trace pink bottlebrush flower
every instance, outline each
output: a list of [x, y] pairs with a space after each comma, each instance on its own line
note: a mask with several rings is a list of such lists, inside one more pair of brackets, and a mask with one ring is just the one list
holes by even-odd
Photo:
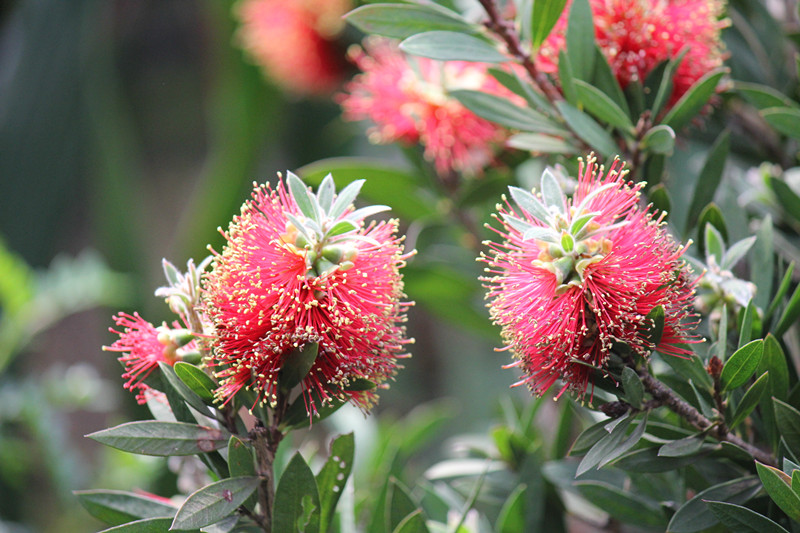
[[345, 121], [370, 120], [376, 125], [369, 130], [370, 141], [380, 144], [398, 142], [408, 145], [421, 144], [424, 148], [424, 155], [442, 176], [454, 170], [470, 175], [479, 174], [493, 159], [497, 148], [508, 135], [503, 128], [474, 114], [447, 93], [451, 90], [468, 89], [517, 98], [503, 87], [488, 73], [486, 64], [463, 62], [441, 62], [423, 58], [407, 56], [387, 39], [366, 39], [364, 48], [353, 47], [349, 55], [362, 72], [345, 86], [346, 93], [339, 96]]
[[[680, 356], [690, 353], [680, 344], [694, 341], [689, 332], [694, 326], [690, 309], [695, 287], [682, 257], [684, 248], [676, 244], [664, 229], [661, 218], [637, 206], [642, 184], [634, 185], [625, 181], [626, 171], [615, 162], [607, 172], [590, 156], [586, 162], [581, 159], [579, 183], [572, 199], [567, 199], [549, 169], [543, 174], [540, 194], [534, 195], [517, 188], [509, 189], [518, 207], [509, 204], [499, 209], [501, 228], [495, 231], [505, 239], [502, 244], [490, 243], [490, 256], [483, 256], [490, 277], [485, 277], [490, 313], [495, 323], [501, 326], [504, 340], [517, 360], [512, 366], [520, 366], [526, 375], [517, 384], [527, 383], [534, 393], [542, 394], [560, 378], [564, 384], [559, 395], [569, 387], [583, 395], [589, 385], [592, 367], [603, 369], [615, 343], [623, 343], [644, 357], [654, 348], [665, 354]], [[646, 315], [657, 306], [663, 306], [666, 316], [663, 334], [658, 346], [652, 346], [644, 336], [647, 329]]]
[[237, 35], [240, 46], [247, 51], [268, 77], [290, 91], [302, 94], [326, 94], [336, 89], [343, 76], [345, 64], [334, 40], [342, 28], [342, 17], [350, 8], [351, 0], [327, 0], [323, 2], [308, 0], [243, 0], [235, 6], [235, 14], [242, 24]]
[[125, 329], [121, 331], [110, 328], [111, 333], [118, 334], [120, 338], [111, 345], [102, 349], [124, 353], [118, 360], [126, 367], [122, 377], [128, 381], [123, 385], [125, 389], [138, 392], [136, 398], [139, 404], [146, 403], [149, 387], [144, 382], [153, 370], [157, 368], [160, 361], [172, 365], [180, 358], [179, 349], [188, 350], [194, 349], [195, 341], [177, 342], [175, 333], [183, 337], [192, 337], [175, 322], [172, 329], [165, 326], [157, 328], [149, 322], [144, 320], [137, 312], [132, 315], [120, 313], [113, 317], [116, 325]]
[[[398, 358], [406, 357], [405, 312], [409, 304], [401, 302], [403, 284], [399, 270], [404, 264], [402, 240], [396, 236], [397, 220], [364, 223], [364, 217], [389, 208], [381, 206], [353, 210], [352, 202], [362, 182], [354, 182], [335, 196], [330, 175], [321, 184], [319, 196], [309, 193], [298, 177], [288, 174], [289, 191], [281, 180], [276, 189], [258, 185], [224, 234], [227, 243], [221, 254], [216, 254], [210, 271], [204, 275], [204, 307], [214, 328], [214, 362], [221, 385], [216, 394], [225, 402], [244, 387], [253, 390], [261, 401], [275, 402], [280, 371], [293, 351], [309, 343], [320, 343], [317, 358], [301, 384], [309, 414], [318, 411], [312, 393], [324, 402], [334, 399], [348, 400], [366, 410], [376, 398], [374, 390], [351, 390], [362, 379], [378, 385], [396, 373]], [[301, 194], [303, 202], [294, 200]]]
[[[720, 0], [590, 0], [595, 28], [596, 41], [623, 89], [632, 81], [637, 80], [643, 83], [647, 75], [662, 61], [676, 57], [685, 50], [685, 55], [673, 77], [673, 90], [667, 105], [673, 105], [697, 80], [710, 71], [722, 66], [724, 57], [721, 30], [728, 23], [720, 18], [724, 11], [724, 3]], [[536, 66], [544, 72], [557, 73], [558, 52], [566, 46], [566, 28], [571, 1], [570, 0], [553, 30], [542, 45], [536, 58]]]

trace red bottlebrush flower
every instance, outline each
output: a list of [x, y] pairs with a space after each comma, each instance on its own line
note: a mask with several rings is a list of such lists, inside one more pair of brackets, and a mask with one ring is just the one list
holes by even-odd
[[[724, 11], [724, 3], [718, 0], [590, 0], [594, 21], [596, 42], [606, 58], [622, 87], [635, 80], [643, 82], [648, 74], [662, 61], [675, 58], [684, 50], [685, 55], [673, 77], [673, 88], [668, 105], [674, 104], [694, 83], [711, 70], [722, 66], [724, 57], [721, 30], [728, 23], [720, 18]], [[537, 67], [544, 72], [557, 72], [559, 50], [564, 48], [570, 1], [550, 34], [541, 47], [536, 60]]]
[[477, 116], [448, 94], [449, 90], [468, 89], [517, 98], [487, 73], [487, 64], [462, 62], [442, 62], [405, 55], [390, 41], [383, 39], [366, 39], [364, 48], [354, 47], [349, 55], [362, 72], [345, 86], [346, 93], [339, 96], [345, 120], [370, 120], [376, 124], [369, 131], [369, 139], [377, 144], [399, 142], [408, 145], [420, 143], [424, 148], [424, 155], [442, 176], [454, 170], [470, 175], [479, 174], [484, 167], [492, 161], [497, 147], [508, 136], [503, 128]]
[[[118, 360], [126, 366], [122, 378], [127, 380], [124, 385], [125, 389], [138, 392], [136, 398], [139, 404], [146, 404], [146, 394], [149, 388], [144, 381], [157, 366], [160, 361], [172, 365], [179, 359], [178, 352], [180, 345], [170, 333], [172, 330], [164, 326], [157, 328], [136, 313], [132, 315], [121, 313], [113, 317], [116, 325], [125, 329], [121, 331], [110, 328], [111, 333], [118, 334], [120, 338], [111, 345], [102, 349], [124, 353]], [[192, 349], [194, 340], [185, 345], [185, 349]], [[177, 322], [172, 325], [177, 330], [183, 332]]]
[[378, 206], [353, 210], [352, 203], [362, 182], [354, 182], [335, 196], [331, 176], [325, 178], [317, 195], [310, 194], [300, 179], [290, 173], [288, 177], [289, 191], [281, 180], [275, 190], [268, 185], [256, 187], [239, 215], [234, 218], [225, 236], [227, 243], [221, 254], [215, 254], [211, 269], [204, 277], [203, 291], [206, 313], [214, 328], [213, 341], [216, 376], [220, 379], [219, 398], [226, 401], [244, 387], [254, 390], [260, 400], [274, 403], [279, 385], [279, 373], [295, 350], [315, 342], [320, 346], [317, 357], [301, 385], [310, 415], [317, 411], [314, 396], [324, 402], [334, 398], [348, 400], [366, 410], [376, 398], [374, 390], [357, 390], [364, 381], [379, 385], [395, 373], [398, 358], [406, 357], [405, 316], [400, 269], [407, 256], [403, 254], [402, 239], [396, 236], [397, 221], [363, 223], [365, 217], [389, 208]]
[[[482, 278], [487, 284], [490, 313], [495, 323], [501, 326], [504, 339], [517, 360], [512, 366], [520, 366], [526, 375], [517, 384], [527, 383], [534, 393], [543, 394], [559, 377], [565, 382], [559, 394], [570, 387], [582, 395], [589, 385], [592, 368], [603, 368], [616, 342], [624, 343], [643, 356], [655, 348], [665, 354], [684, 355], [689, 353], [680, 344], [694, 341], [689, 332], [694, 327], [689, 310], [695, 289], [688, 268], [681, 258], [684, 249], [673, 241], [658, 218], [637, 206], [641, 185], [628, 184], [624, 178], [627, 172], [615, 163], [606, 171], [591, 156], [586, 163], [581, 160], [578, 186], [572, 199], [565, 198], [555, 177], [547, 170], [542, 177], [541, 193], [536, 196], [516, 187], [509, 190], [518, 207], [506, 206], [499, 210], [502, 229], [496, 230], [504, 239], [503, 244], [491, 243], [491, 255], [483, 257], [491, 277]], [[664, 331], [658, 346], [654, 346], [644, 337], [647, 330], [646, 315], [658, 305], [665, 310]]]
[[242, 24], [237, 35], [241, 47], [247, 51], [268, 77], [289, 91], [304, 94], [326, 94], [336, 89], [344, 73], [344, 62], [334, 40], [342, 28], [342, 17], [350, 8], [351, 0], [327, 0], [323, 2], [308, 0], [242, 0], [235, 8], [235, 12]]

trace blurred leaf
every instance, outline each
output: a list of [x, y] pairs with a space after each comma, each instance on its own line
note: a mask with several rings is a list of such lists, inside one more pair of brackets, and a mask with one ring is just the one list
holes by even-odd
[[642, 402], [644, 395], [644, 388], [638, 375], [635, 370], [627, 366], [623, 368], [622, 379], [623, 389], [624, 387], [626, 401], [632, 406], [637, 409], [641, 409]]
[[[173, 520], [170, 516], [170, 518], [151, 518], [134, 521], [101, 531], [100, 533], [147, 533], [164, 532], [169, 530]], [[190, 531], [199, 533], [199, 529], [194, 529]]]
[[109, 525], [118, 525], [135, 520], [147, 518], [167, 517], [172, 518], [176, 512], [177, 508], [164, 502], [144, 495], [114, 490], [86, 490], [82, 491], [74, 491], [75, 496], [81, 504], [92, 516]]
[[574, 484], [580, 494], [596, 506], [622, 522], [648, 528], [663, 528], [666, 523], [666, 517], [662, 509], [655, 502], [605, 483], [590, 481], [579, 481]]
[[773, 402], [777, 427], [778, 427], [781, 435], [792, 453], [796, 455], [800, 452], [800, 411], [788, 404], [780, 400], [773, 398]]
[[752, 341], [739, 349], [724, 363], [720, 379], [724, 391], [737, 388], [744, 384], [751, 377], [758, 365], [763, 355], [764, 341], [760, 339]]
[[788, 397], [789, 381], [789, 375], [786, 357], [780, 344], [775, 336], [770, 333], [764, 338], [764, 347], [762, 359], [758, 366], [756, 371], [759, 375], [769, 371], [769, 397], [774, 397], [780, 400], [784, 400]]
[[738, 348], [742, 347], [753, 339], [753, 337], [759, 335], [761, 331], [754, 333], [754, 328], [758, 327], [757, 320], [757, 312], [752, 301], [750, 301], [745, 309], [740, 311], [741, 321]]
[[800, 497], [791, 488], [791, 478], [781, 471], [775, 468], [756, 461], [756, 468], [760, 479], [764, 488], [772, 501], [779, 507], [793, 520], [800, 521]]
[[620, 149], [610, 134], [589, 116], [570, 104], [564, 101], [558, 101], [555, 105], [574, 134], [589, 145], [591, 149], [595, 150], [604, 157], [609, 157], [615, 155]]
[[566, 34], [566, 49], [572, 69], [576, 78], [585, 81], [590, 81], [594, 70], [595, 31], [590, 4], [588, 0], [573, 0], [568, 17], [568, 24]]
[[318, 161], [302, 167], [297, 172], [306, 182], [317, 186], [329, 172], [333, 175], [337, 186], [341, 188], [359, 179], [367, 178], [362, 187], [363, 195], [373, 202], [392, 206], [393, 211], [399, 215], [410, 220], [415, 220], [436, 214], [436, 207], [428, 200], [420, 196], [418, 179], [413, 173], [382, 161], [351, 157], [342, 157]]
[[766, 85], [739, 81], [734, 82], [733, 90], [740, 93], [746, 100], [760, 110], [768, 108], [791, 107], [796, 107], [796, 104], [784, 94]]
[[310, 401], [305, 394], [300, 395], [291, 403], [284, 416], [280, 426], [281, 430], [290, 429], [298, 429], [308, 427], [312, 424], [312, 420], [323, 420], [335, 412], [345, 404], [347, 403], [345, 399], [335, 398], [323, 402], [317, 391], [313, 390], [308, 393], [316, 406], [317, 414], [314, 418], [308, 413], [308, 409], [306, 403]]
[[421, 509], [414, 501], [408, 491], [397, 479], [392, 477], [389, 482], [389, 489], [387, 495], [387, 508], [385, 516], [387, 521], [386, 527], [386, 531], [395, 531], [399, 524], [409, 515]]
[[689, 228], [699, 220], [701, 210], [714, 200], [714, 196], [722, 178], [730, 147], [730, 132], [726, 130], [719, 135], [710, 149], [696, 183], [688, 213], [687, 222]]
[[[714, 255], [714, 252], [709, 252], [705, 241], [708, 234], [708, 228], [710, 227], [717, 233], [716, 237], [718, 237], [713, 244], [717, 245], [717, 250], [722, 253], [725, 241], [728, 239], [728, 231], [721, 211], [716, 204], [712, 203], [703, 209], [697, 222], [699, 242], [699, 246], [703, 253]], [[718, 264], [721, 258], [715, 255]]]
[[705, 432], [697, 435], [691, 435], [678, 440], [672, 441], [664, 444], [659, 448], [658, 455], [661, 457], [680, 457], [692, 455], [701, 451], [704, 441]]
[[499, 51], [491, 44], [483, 39], [452, 31], [428, 31], [410, 36], [402, 41], [399, 46], [401, 50], [409, 54], [442, 61], [464, 61], [488, 63], [504, 63], [511, 59]]
[[226, 432], [218, 429], [178, 422], [142, 421], [134, 421], [86, 435], [96, 441], [115, 448], [132, 453], [157, 456], [190, 455], [212, 451], [226, 446], [229, 436]]
[[455, 98], [468, 109], [480, 117], [510, 128], [533, 132], [546, 133], [562, 136], [570, 135], [568, 131], [552, 122], [544, 115], [532, 109], [518, 106], [505, 98], [479, 91], [469, 90], [450, 90], [449, 95]]
[[301, 454], [296, 452], [282, 474], [275, 493], [273, 508], [273, 533], [315, 533], [319, 531], [320, 525], [320, 498], [315, 478]]
[[798, 285], [792, 295], [786, 307], [778, 320], [777, 324], [773, 329], [775, 336], [781, 338], [791, 326], [795, 324], [800, 314], [800, 285]]
[[225, 518], [234, 512], [256, 489], [261, 482], [259, 477], [252, 476], [228, 478], [205, 486], [192, 493], [185, 501], [178, 511], [170, 528], [176, 530], [195, 529], [213, 524]]
[[[701, 227], [704, 229], [704, 245], [706, 257], [714, 257], [717, 266], [721, 263], [726, 250], [725, 239], [712, 223], [708, 222]], [[721, 340], [726, 336], [721, 332], [719, 336]]]
[[652, 128], [646, 132], [641, 142], [644, 149], [656, 154], [672, 155], [675, 144], [675, 132], [669, 126], [663, 125], [659, 125]]
[[660, 447], [656, 446], [635, 450], [621, 456], [614, 464], [615, 468], [637, 474], [644, 473], [658, 473], [675, 471], [688, 465], [693, 464], [710, 451], [714, 447], [706, 445], [701, 448], [700, 453], [678, 457], [665, 457], [658, 454]]
[[427, 5], [421, 4], [392, 4], [377, 3], [360, 6], [345, 15], [345, 19], [366, 34], [374, 34], [401, 40], [416, 34], [434, 30], [452, 31], [462, 33], [475, 34], [479, 33], [479, 29], [468, 23], [451, 11], [440, 8], [434, 4]]
[[671, 533], [690, 533], [705, 530], [719, 522], [704, 501], [712, 500], [738, 504], [747, 502], [760, 491], [761, 485], [755, 476], [747, 476], [718, 484], [702, 491], [681, 506], [671, 519], [667, 528]]
[[511, 73], [500, 68], [494, 67], [490, 67], [488, 71], [499, 83], [514, 93], [526, 99], [527, 102], [531, 108], [538, 110], [549, 115], [554, 115], [555, 112], [547, 99], [530, 85], [528, 81], [522, 79], [519, 73], [513, 68]]
[[761, 115], [770, 125], [783, 134], [796, 139], [800, 139], [800, 109], [793, 107], [773, 107], [760, 110]]
[[580, 149], [563, 139], [548, 135], [533, 133], [522, 133], [513, 135], [507, 140], [506, 144], [510, 147], [522, 150], [527, 150], [536, 153], [544, 153], [563, 154], [568, 155], [578, 153]]
[[794, 268], [794, 261], [788, 265], [788, 266], [774, 297], [770, 304], [764, 317], [764, 321], [768, 322], [780, 305], [783, 303], [783, 299], [788, 291], [792, 281], [792, 275]]
[[214, 380], [200, 368], [187, 362], [180, 361], [175, 363], [174, 368], [175, 373], [181, 380], [186, 385], [205, 402], [212, 402], [214, 398], [214, 391], [218, 386]]
[[654, 96], [650, 109], [653, 116], [658, 116], [665, 105], [673, 93], [674, 84], [673, 82], [675, 72], [684, 58], [689, 48], [685, 47], [680, 54], [664, 63], [664, 67], [662, 71], [662, 75], [658, 83], [657, 89], [651, 92]]
[[[775, 267], [772, 217], [768, 214], [761, 220], [756, 235], [756, 240], [754, 247], [749, 255], [749, 271], [751, 275], [751, 281], [756, 285], [757, 289], [754, 300], [759, 309], [766, 311], [768, 307], [773, 286], [773, 277], [775, 273]], [[763, 322], [766, 326], [766, 315]]]
[[626, 415], [625, 419], [614, 427], [610, 434], [603, 438], [596, 444], [592, 447], [578, 466], [576, 477], [594, 467], [601, 468], [619, 457], [638, 443], [646, 428], [649, 412], [645, 412], [644, 416], [638, 423], [636, 429], [626, 438], [627, 429], [633, 419], [633, 414]]
[[704, 387], [710, 387], [712, 384], [711, 378], [708, 374], [701, 360], [694, 353], [690, 356], [686, 357], [681, 357], [666, 355], [662, 355], [661, 359], [665, 362], [680, 376]]
[[748, 389], [743, 397], [737, 406], [728, 428], [733, 429], [746, 418], [759, 403], [765, 392], [768, 388], [770, 380], [768, 372], [764, 372]]
[[775, 177], [770, 177], [768, 183], [774, 194], [774, 197], [781, 206], [786, 214], [796, 221], [800, 221], [800, 198], [785, 181]]
[[626, 112], [618, 106], [614, 100], [595, 87], [581, 80], [575, 79], [574, 85], [579, 101], [582, 102], [587, 110], [600, 120], [617, 128], [624, 132], [632, 135], [634, 128]]
[[563, 48], [557, 53], [559, 54], [558, 67], [558, 77], [562, 92], [566, 101], [574, 105], [578, 105], [578, 100], [577, 93], [574, 82], [576, 78], [567, 53]]
[[752, 247], [756, 240], [756, 236], [752, 236], [745, 239], [740, 240], [733, 244], [726, 252], [720, 265], [723, 270], [730, 270], [745, 256]]
[[651, 202], [655, 208], [666, 215], [670, 214], [671, 208], [671, 200], [667, 188], [662, 184], [658, 184], [649, 191], [648, 195]]
[[725, 502], [711, 501], [706, 501], [707, 505], [721, 523], [736, 533], [789, 533], [785, 529], [765, 516], [745, 507]]
[[581, 432], [573, 444], [569, 451], [569, 456], [576, 456], [583, 455], [601, 439], [610, 433], [604, 428], [608, 424], [609, 420], [605, 419], [590, 426]]
[[429, 531], [425, 521], [423, 511], [420, 509], [405, 517], [391, 533], [428, 533]]
[[531, 45], [534, 50], [538, 49], [550, 33], [552, 29], [560, 17], [566, 4], [566, 0], [554, 0], [550, 1], [534, 1], [532, 7], [531, 30]]
[[666, 116], [663, 118], [662, 123], [668, 125], [675, 131], [679, 131], [693, 119], [708, 102], [710, 98], [715, 92], [718, 84], [725, 72], [725, 69], [717, 69], [709, 72], [699, 79], [679, 100], [668, 112]]
[[338, 501], [344, 489], [352, 470], [354, 459], [354, 437], [352, 432], [336, 438], [331, 445], [331, 449], [329, 457], [316, 477], [320, 498], [321, 513], [320, 518], [320, 532], [327, 532], [332, 521]]
[[503, 504], [498, 516], [494, 530], [498, 533], [517, 533], [525, 530], [526, 520], [526, 499], [525, 499], [527, 488], [526, 484], [520, 484], [515, 487]]
[[636, 118], [631, 116], [631, 112], [624, 94], [615, 75], [610, 66], [605, 56], [599, 47], [595, 47], [595, 68], [593, 78], [593, 85], [607, 96], [612, 99], [617, 106], [624, 111], [625, 114], [631, 118]]
[[278, 383], [280, 388], [284, 393], [288, 393], [293, 388], [302, 382], [316, 361], [319, 349], [319, 345], [316, 341], [312, 343], [307, 343], [293, 350], [285, 356], [278, 374]]

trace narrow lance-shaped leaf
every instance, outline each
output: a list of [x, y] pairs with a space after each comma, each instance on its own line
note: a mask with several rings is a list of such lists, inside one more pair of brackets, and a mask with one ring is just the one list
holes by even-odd
[[320, 500], [316, 481], [310, 469], [298, 451], [292, 458], [283, 473], [276, 489], [273, 511], [273, 533], [318, 533], [320, 524]]
[[431, 31], [413, 35], [400, 42], [400, 49], [409, 54], [444, 61], [464, 61], [490, 63], [496, 63], [507, 62], [509, 58], [483, 39], [461, 33], [450, 31]]
[[543, 1], [533, 2], [531, 25], [531, 34], [532, 46], [535, 51], [544, 41], [550, 33], [563, 11], [566, 4], [566, 0], [551, 0]]
[[[688, 215], [688, 221], [689, 226], [696, 223], [703, 208], [713, 201], [715, 193], [721, 181], [730, 146], [730, 132], [726, 129], [718, 137], [710, 149], [703, 167], [700, 173], [693, 193]], [[677, 131], [677, 126], [667, 124]]]
[[278, 378], [278, 382], [280, 387], [283, 391], [287, 392], [302, 381], [309, 372], [317, 358], [319, 346], [318, 343], [308, 343], [294, 350], [285, 356]]
[[338, 219], [347, 210], [357, 197], [363, 185], [366, 180], [358, 179], [349, 184], [337, 195], [333, 204], [328, 214], [331, 219]]
[[177, 508], [150, 497], [144, 495], [114, 490], [86, 490], [73, 492], [81, 504], [93, 517], [109, 525], [117, 525], [136, 520], [148, 518], [167, 517], [172, 518], [177, 510]]
[[708, 500], [718, 500], [736, 504], [745, 503], [760, 492], [761, 485], [755, 476], [748, 476], [724, 482], [713, 486], [700, 492], [690, 500], [683, 504], [673, 516], [668, 524], [667, 531], [678, 533], [691, 533], [705, 530], [718, 523], [717, 519], [705, 503]]
[[608, 157], [618, 152], [619, 148], [613, 137], [592, 118], [574, 106], [564, 101], [558, 101], [556, 106], [564, 119], [576, 136], [585, 142], [592, 148], [605, 157]]
[[566, 35], [566, 50], [576, 78], [586, 81], [590, 81], [594, 68], [595, 33], [591, 7], [588, 0], [573, 0], [568, 17], [568, 23]]
[[128, 452], [146, 455], [164, 456], [179, 455], [193, 455], [199, 453], [212, 451], [224, 447], [227, 443], [229, 436], [226, 432], [218, 429], [178, 422], [141, 421], [127, 423], [87, 435], [87, 437], [112, 447]]
[[510, 186], [509, 191], [512, 198], [519, 206], [536, 219], [544, 224], [549, 225], [549, 213], [547, 208], [533, 194], [518, 187]]
[[176, 374], [181, 380], [185, 384], [204, 401], [209, 402], [213, 401], [214, 397], [214, 391], [218, 386], [216, 382], [207, 374], [201, 369], [189, 363], [178, 361], [173, 367]]
[[767, 517], [752, 510], [746, 507], [726, 502], [714, 501], [705, 501], [706, 504], [718, 520], [732, 531], [739, 533], [788, 533], [788, 531]]
[[781, 471], [775, 468], [756, 461], [756, 466], [759, 477], [767, 493], [772, 500], [779, 507], [793, 520], [800, 521], [800, 497], [791, 489], [791, 478]]
[[354, 457], [354, 438], [353, 433], [339, 436], [332, 444], [330, 456], [316, 477], [320, 498], [321, 511], [320, 516], [320, 531], [327, 531], [333, 517], [337, 504], [346, 484], [352, 469]]
[[715, 91], [718, 84], [725, 72], [721, 68], [708, 73], [698, 80], [679, 100], [670, 110], [661, 122], [668, 125], [674, 129], [672, 130], [678, 131], [691, 121], [708, 101]]
[[185, 501], [178, 511], [170, 529], [182, 530], [199, 528], [213, 524], [225, 518], [234, 512], [256, 489], [261, 482], [260, 477], [249, 476], [228, 478], [205, 486], [192, 493]]
[[746, 418], [759, 403], [767, 389], [770, 381], [769, 376], [769, 372], [764, 372], [748, 389], [737, 406], [729, 425], [730, 429], [733, 429], [746, 419]]
[[479, 33], [479, 29], [465, 21], [449, 10], [437, 9], [433, 5], [413, 4], [393, 4], [382, 3], [359, 6], [345, 16], [346, 20], [367, 34], [374, 34], [397, 39], [404, 39], [415, 34], [435, 30], [443, 30], [475, 34]]
[[321, 219], [317, 204], [316, 206], [316, 197], [309, 192], [308, 188], [298, 176], [291, 172], [287, 172], [287, 184], [292, 197], [300, 210], [307, 218], [318, 221]]
[[763, 354], [763, 340], [758, 339], [751, 342], [736, 351], [728, 360], [723, 367], [720, 377], [724, 390], [729, 390], [734, 389], [742, 385], [751, 377], [758, 365]]
[[600, 120], [617, 128], [626, 133], [633, 134], [634, 127], [626, 112], [619, 107], [611, 98], [592, 85], [581, 80], [575, 80], [574, 85], [579, 99], [585, 106], [587, 110]]

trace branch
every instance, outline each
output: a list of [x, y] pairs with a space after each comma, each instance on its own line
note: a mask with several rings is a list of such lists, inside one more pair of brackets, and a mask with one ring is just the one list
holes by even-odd
[[538, 70], [530, 55], [522, 49], [520, 39], [513, 22], [503, 18], [500, 14], [496, 0], [479, 0], [490, 19], [485, 23], [487, 27], [503, 40], [511, 54], [519, 60], [532, 79], [535, 86], [553, 103], [564, 99], [558, 89], [546, 75]]
[[720, 441], [727, 441], [743, 449], [760, 462], [772, 466], [776, 466], [776, 460], [772, 455], [746, 442], [738, 436], [728, 431], [724, 424], [716, 424], [707, 418], [692, 406], [680, 398], [670, 389], [651, 375], [645, 366], [635, 369], [648, 393], [656, 400], [665, 405], [696, 428], [703, 431], [713, 427], [712, 434]]

